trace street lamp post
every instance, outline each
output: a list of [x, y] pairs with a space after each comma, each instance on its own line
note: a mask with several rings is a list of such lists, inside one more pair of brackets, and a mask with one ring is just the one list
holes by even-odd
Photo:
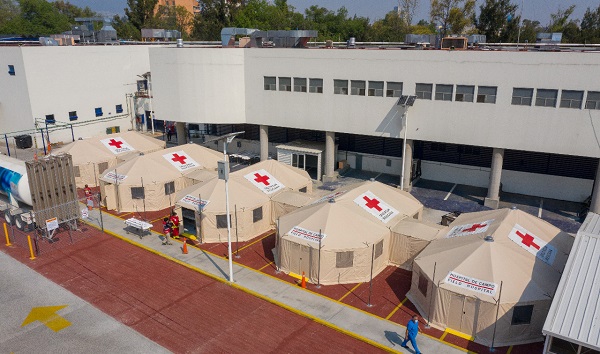
[[406, 159], [406, 155], [407, 135], [408, 125], [407, 112], [409, 107], [413, 106], [417, 96], [406, 96], [404, 95], [399, 98], [398, 104], [399, 106], [403, 107], [403, 113], [402, 118], [404, 126], [403, 145], [402, 163], [400, 183], [400, 189], [404, 191], [404, 183]]
[[244, 130], [240, 132], [237, 132], [228, 134], [206, 141], [206, 143], [214, 141], [222, 140], [224, 145], [223, 149], [224, 157], [224, 161], [219, 161], [218, 172], [219, 178], [225, 181], [226, 214], [227, 223], [228, 247], [229, 278], [229, 282], [234, 282], [233, 273], [232, 251], [231, 238], [231, 225], [230, 214], [229, 197], [228, 188], [229, 166], [229, 161], [227, 153], [227, 145], [232, 142], [235, 137], [240, 134], [244, 134]]

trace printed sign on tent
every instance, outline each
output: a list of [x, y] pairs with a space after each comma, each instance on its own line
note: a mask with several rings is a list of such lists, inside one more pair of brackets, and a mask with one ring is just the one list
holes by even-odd
[[545, 263], [552, 265], [556, 256], [557, 252], [556, 248], [536, 236], [518, 224], [515, 225], [509, 234], [510, 239]]
[[201, 199], [192, 195], [186, 195], [185, 197], [180, 200], [180, 202], [185, 203], [196, 206], [197, 207], [199, 211], [203, 210], [210, 201]]
[[381, 221], [386, 223], [397, 215], [399, 214], [399, 212], [384, 202], [370, 191], [367, 191], [357, 197], [354, 201], [358, 205]]
[[183, 172], [194, 168], [200, 166], [199, 164], [183, 151], [173, 152], [162, 156], [168, 161], [176, 168], [181, 172]]
[[454, 226], [448, 233], [444, 238], [451, 238], [464, 236], [482, 233], [488, 230], [489, 226], [495, 219], [492, 219], [481, 222], [469, 224]]
[[288, 233], [289, 235], [303, 239], [312, 242], [319, 243], [319, 238], [322, 240], [327, 236], [324, 234], [312, 231], [296, 226], [295, 225]]
[[286, 187], [274, 177], [267, 172], [263, 169], [260, 170], [252, 172], [244, 176], [244, 177], [263, 192], [266, 194], [271, 194]]
[[444, 280], [444, 282], [450, 284], [469, 290], [477, 292], [483, 294], [491, 296], [495, 296], [498, 286], [496, 283], [485, 281], [470, 277], [451, 271], [450, 271], [447, 276]]
[[130, 145], [125, 142], [125, 140], [120, 137], [113, 137], [115, 138], [110, 138], [101, 140], [102, 143], [115, 155], [134, 150]]
[[104, 175], [104, 178], [110, 180], [110, 181], [114, 181], [121, 182], [127, 178], [127, 175], [125, 175], [119, 174], [113, 171], [110, 171]]
[[315, 201], [309, 204], [310, 205], [316, 204], [333, 199], [335, 200], [336, 199], [340, 196], [346, 193], [345, 189], [344, 191], [340, 191], [326, 195]]

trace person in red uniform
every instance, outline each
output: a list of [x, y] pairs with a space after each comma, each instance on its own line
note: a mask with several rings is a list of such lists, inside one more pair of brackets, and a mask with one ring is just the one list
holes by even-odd
[[86, 198], [86, 204], [88, 208], [88, 210], [92, 210], [93, 206], [93, 198], [91, 188], [86, 184], [84, 188], [84, 194]]
[[179, 234], [180, 220], [177, 214], [173, 211], [172, 211], [171, 215], [170, 220], [172, 224], [172, 228], [171, 233], [172, 238], [178, 239], [179, 238]]

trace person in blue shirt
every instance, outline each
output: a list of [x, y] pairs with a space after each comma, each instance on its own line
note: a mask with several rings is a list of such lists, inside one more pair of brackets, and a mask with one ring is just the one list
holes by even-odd
[[410, 341], [416, 353], [417, 354], [422, 354], [419, 350], [417, 345], [416, 340], [417, 335], [420, 330], [418, 323], [418, 316], [414, 315], [408, 323], [406, 331], [405, 338], [401, 345], [404, 348], [408, 348], [407, 344], [409, 340]]

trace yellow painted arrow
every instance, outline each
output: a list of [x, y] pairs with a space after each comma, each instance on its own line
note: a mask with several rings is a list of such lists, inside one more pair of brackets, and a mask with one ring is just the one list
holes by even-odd
[[33, 322], [38, 321], [42, 323], [55, 332], [58, 332], [67, 327], [71, 325], [71, 323], [62, 317], [55, 313], [68, 305], [62, 305], [60, 306], [56, 306], [36, 307], [32, 309], [24, 321], [21, 326], [22, 327], [26, 326]]

